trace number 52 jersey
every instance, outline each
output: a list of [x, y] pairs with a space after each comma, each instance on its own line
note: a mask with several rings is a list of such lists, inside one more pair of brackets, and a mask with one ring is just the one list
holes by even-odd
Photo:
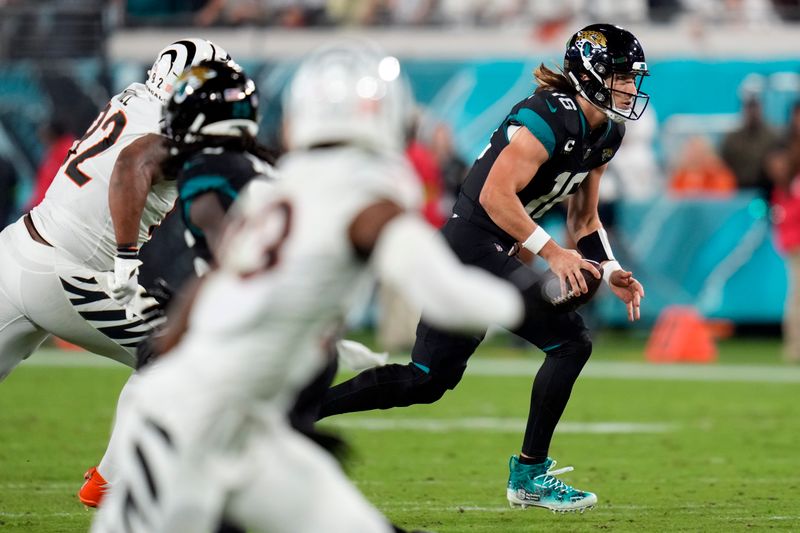
[[[109, 205], [109, 183], [116, 162], [122, 150], [139, 138], [148, 134], [159, 134], [162, 103], [148, 93], [143, 84], [135, 83], [111, 99], [80, 140], [76, 141], [55, 177], [42, 202], [30, 212], [34, 223], [41, 236], [56, 248], [67, 253], [78, 263], [98, 271], [112, 270], [117, 247]], [[148, 241], [151, 232], [172, 208], [177, 196], [176, 182], [164, 180], [153, 186], [149, 192], [139, 226], [138, 245]]]

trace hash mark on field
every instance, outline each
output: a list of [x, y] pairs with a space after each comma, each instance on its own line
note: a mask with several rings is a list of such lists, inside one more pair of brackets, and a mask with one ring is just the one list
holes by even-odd
[[[471, 431], [518, 432], [525, 430], [526, 420], [522, 418], [498, 418], [482, 417], [447, 419], [421, 419], [417, 418], [360, 417], [356, 418], [339, 418], [323, 422], [340, 428], [351, 429], [361, 429], [369, 431], [416, 431], [437, 433], [461, 430]], [[677, 425], [664, 423], [602, 422], [589, 423], [573, 422], [560, 422], [556, 429], [556, 433], [603, 434], [662, 433], [676, 430]]]

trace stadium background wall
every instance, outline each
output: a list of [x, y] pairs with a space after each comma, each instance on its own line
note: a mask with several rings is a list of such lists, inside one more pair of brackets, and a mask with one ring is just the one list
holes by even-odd
[[[661, 196], [649, 202], [620, 201], [616, 207], [620, 227], [627, 229], [618, 255], [634, 267], [646, 264], [647, 268], [638, 268], [648, 289], [647, 304], [643, 309], [643, 326], [650, 325], [668, 303], [692, 303], [709, 317], [726, 318], [739, 323], [776, 323], [781, 320], [787, 281], [784, 266], [774, 247], [766, 203], [757, 197], [742, 193], [731, 199], [678, 201]], [[773, 125], [781, 127], [800, 91], [800, 60], [778, 56], [756, 60], [747, 56], [689, 58], [660, 55], [649, 63], [652, 74], [644, 89], [652, 95], [652, 107], [662, 132], [655, 148], [663, 163], [680, 147], [685, 123], [703, 124], [709, 137], [716, 140], [737, 121], [741, 90], [757, 82], [763, 91], [766, 116]], [[532, 69], [553, 56], [544, 55], [522, 59], [515, 57], [423, 59], [411, 56], [404, 61], [417, 99], [428, 111], [425, 121], [445, 121], [453, 126], [457, 150], [469, 162], [479, 153], [506, 110], [532, 90]], [[106, 95], [98, 89], [98, 80], [108, 72], [99, 60], [65, 61], [46, 69], [20, 60], [0, 66], [0, 150], [24, 156], [14, 159], [23, 178], [31, 176], [41, 152], [36, 125], [69, 97], [70, 120], [77, 125], [89, 123]], [[265, 140], [274, 140], [279, 122], [281, 92], [296, 62], [244, 57], [240, 62], [257, 81], [266, 104], [262, 123]], [[155, 270], [165, 269], [174, 282], [184, 278], [190, 267], [180, 254], [160, 252], [161, 245], [173, 250], [180, 245], [180, 225], [166, 223], [162, 237], [149, 247]], [[113, 60], [110, 70], [110, 90], [117, 91], [129, 83], [142, 79], [148, 64], [137, 58]], [[618, 324], [620, 315], [607, 298], [596, 305], [599, 316], [607, 324]], [[703, 88], [689, 94], [686, 88], [693, 79]], [[24, 199], [28, 192], [23, 185], [16, 195]], [[751, 287], [758, 287], [759, 294], [753, 295]]]

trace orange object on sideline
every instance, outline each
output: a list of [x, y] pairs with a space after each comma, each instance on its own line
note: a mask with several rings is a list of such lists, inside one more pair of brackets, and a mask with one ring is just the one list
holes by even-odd
[[58, 337], [53, 337], [55, 345], [60, 349], [70, 351], [83, 351], [83, 348], [64, 340]]
[[687, 306], [669, 306], [662, 311], [656, 323], [646, 348], [646, 357], [648, 361], [656, 363], [684, 362], [701, 363], [715, 362], [717, 358], [717, 350], [712, 329], [709, 324], [694, 308]]

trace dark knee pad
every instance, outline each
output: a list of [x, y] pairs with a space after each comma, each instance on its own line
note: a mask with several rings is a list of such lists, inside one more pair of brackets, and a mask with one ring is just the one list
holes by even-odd
[[[423, 403], [428, 404], [433, 403], [441, 399], [446, 392], [453, 389], [460, 382], [466, 367], [460, 367], [456, 368], [441, 368], [425, 373], [422, 369], [417, 369], [424, 374], [415, 384], [415, 388], [414, 393], [415, 403]], [[417, 367], [413, 363], [409, 366]]]
[[577, 338], [569, 340], [547, 352], [547, 358], [552, 357], [561, 359], [566, 358], [574, 359], [582, 367], [588, 360], [592, 352], [592, 342], [587, 333]]

